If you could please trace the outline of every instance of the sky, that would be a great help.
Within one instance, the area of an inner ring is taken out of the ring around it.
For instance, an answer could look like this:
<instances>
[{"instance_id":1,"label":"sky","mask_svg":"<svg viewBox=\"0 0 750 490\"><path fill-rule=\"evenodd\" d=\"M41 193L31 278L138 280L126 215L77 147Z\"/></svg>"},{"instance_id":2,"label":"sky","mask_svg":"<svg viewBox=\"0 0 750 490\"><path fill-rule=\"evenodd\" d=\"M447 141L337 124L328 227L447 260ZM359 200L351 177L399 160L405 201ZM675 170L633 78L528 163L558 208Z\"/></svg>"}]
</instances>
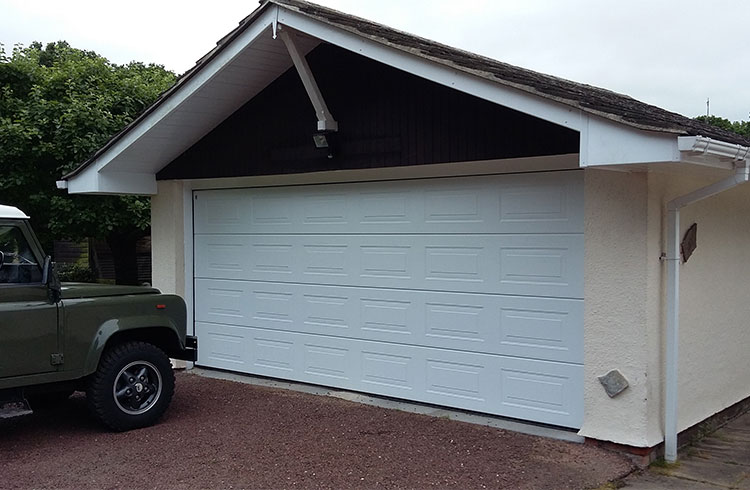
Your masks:
<instances>
[{"instance_id":1,"label":"sky","mask_svg":"<svg viewBox=\"0 0 750 490\"><path fill-rule=\"evenodd\" d=\"M317 3L508 63L579 82L606 88L690 117L706 114L706 101L710 98L710 114L734 120L750 120L750 45L747 41L750 2L741 0L501 0L318 0ZM9 55L15 43L67 41L74 47L94 51L118 64L134 60L161 64L178 73L186 71L222 37L258 6L257 0L131 0L125 3L102 0L0 0L0 41Z\"/></svg>"}]
</instances>

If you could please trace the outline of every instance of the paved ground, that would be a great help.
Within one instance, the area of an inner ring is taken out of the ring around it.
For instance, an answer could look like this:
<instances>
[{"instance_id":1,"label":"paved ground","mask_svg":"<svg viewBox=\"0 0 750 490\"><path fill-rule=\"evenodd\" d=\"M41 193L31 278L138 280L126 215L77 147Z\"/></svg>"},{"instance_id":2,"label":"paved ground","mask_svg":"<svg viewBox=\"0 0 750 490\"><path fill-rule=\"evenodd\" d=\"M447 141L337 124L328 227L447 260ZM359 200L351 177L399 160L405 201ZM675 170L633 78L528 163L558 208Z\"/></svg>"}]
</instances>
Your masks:
<instances>
[{"instance_id":1,"label":"paved ground","mask_svg":"<svg viewBox=\"0 0 750 490\"><path fill-rule=\"evenodd\" d=\"M704 439L695 445L686 448L679 453L678 464L671 466L661 466L653 465L650 469L638 474L634 474L624 480L626 490L659 490L663 489L696 490L740 489L750 490L750 413L746 413Z\"/></svg>"},{"instance_id":2,"label":"paved ground","mask_svg":"<svg viewBox=\"0 0 750 490\"><path fill-rule=\"evenodd\" d=\"M11 420L0 420L0 488L11 488L463 488L566 489L597 488L630 472L633 466L621 455L590 446L515 433L500 429L360 404L335 398L201 377L181 372L173 405L160 425L126 433L106 432L87 415L83 397L78 394L58 409Z\"/></svg>"}]
</instances>

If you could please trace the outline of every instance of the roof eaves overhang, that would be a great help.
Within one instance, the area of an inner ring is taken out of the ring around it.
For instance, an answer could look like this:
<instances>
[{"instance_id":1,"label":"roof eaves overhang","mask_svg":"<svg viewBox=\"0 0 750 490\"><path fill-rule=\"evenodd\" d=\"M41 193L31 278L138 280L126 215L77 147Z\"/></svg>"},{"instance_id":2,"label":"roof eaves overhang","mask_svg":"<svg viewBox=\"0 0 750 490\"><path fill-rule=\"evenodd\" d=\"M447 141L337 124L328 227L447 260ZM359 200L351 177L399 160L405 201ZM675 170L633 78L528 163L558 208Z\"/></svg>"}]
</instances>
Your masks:
<instances>
[{"instance_id":1,"label":"roof eaves overhang","mask_svg":"<svg viewBox=\"0 0 750 490\"><path fill-rule=\"evenodd\" d=\"M58 181L58 187L67 189L69 193L102 194L156 194L156 172L223 120L246 101L249 97L233 98L225 91L204 103L214 113L208 124L196 124L186 112L182 117L183 125L170 125L169 117L178 119L190 99L200 101L200 90L216 79L219 73L230 65L246 47L267 33L270 41L272 29L276 21L278 7L266 2L241 22L235 30L220 40L215 48L198 61L195 67L184 74L173 87L168 90L132 122L112 138L87 161ZM292 64L284 49L282 57L272 53L277 64L273 67L274 78L282 73ZM183 141L182 145L166 148L165 144ZM224 112L216 108L225 102ZM155 135L157 127L163 131L162 135ZM156 165L144 163L145 160L156 161ZM151 137L150 145L142 144Z\"/></svg>"},{"instance_id":2,"label":"roof eaves overhang","mask_svg":"<svg viewBox=\"0 0 750 490\"><path fill-rule=\"evenodd\" d=\"M602 144L600 147L611 153L604 155L598 154L599 161L592 162L586 167L634 172L656 171L664 173L689 171L693 173L709 175L713 172L720 171L733 171L740 167L750 165L750 147L701 136L679 136L666 138L661 135L656 135L656 140L650 142L646 139L641 140L648 144L660 143L661 151L651 151L646 154L650 158L620 158L616 163L612 163L615 159L612 154L632 148L635 155L639 148L628 147L628 140L623 140L624 146Z\"/></svg>"},{"instance_id":3,"label":"roof eaves overhang","mask_svg":"<svg viewBox=\"0 0 750 490\"><path fill-rule=\"evenodd\" d=\"M124 135L140 124L165 104L167 100L189 83L204 66L212 61L234 39L240 35L253 19L261 14L266 3L240 22L238 27L218 41L216 47L206 54L195 63L197 64L179 77L175 84L160 95L158 99L140 114L129 124L111 138L86 161L74 170L64 175L61 179L68 179L76 176L100 158L122 139Z\"/></svg>"},{"instance_id":4,"label":"roof eaves overhang","mask_svg":"<svg viewBox=\"0 0 750 490\"><path fill-rule=\"evenodd\" d=\"M646 171L652 167L667 171L678 171L687 165L724 170L733 170L738 163L748 159L748 147L703 136L691 136L661 132L640 130L619 124L610 120L588 115L585 129L581 132L580 167L591 167L617 169L632 171Z\"/></svg>"}]
</instances>

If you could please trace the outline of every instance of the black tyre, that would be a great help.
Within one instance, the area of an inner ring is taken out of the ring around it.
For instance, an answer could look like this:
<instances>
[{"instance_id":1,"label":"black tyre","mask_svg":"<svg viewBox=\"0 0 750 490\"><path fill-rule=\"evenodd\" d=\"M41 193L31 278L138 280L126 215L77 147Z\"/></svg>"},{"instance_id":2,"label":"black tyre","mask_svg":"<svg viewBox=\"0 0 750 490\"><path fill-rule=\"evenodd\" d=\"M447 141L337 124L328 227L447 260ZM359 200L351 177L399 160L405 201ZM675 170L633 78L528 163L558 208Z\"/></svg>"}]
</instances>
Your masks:
<instances>
[{"instance_id":1,"label":"black tyre","mask_svg":"<svg viewBox=\"0 0 750 490\"><path fill-rule=\"evenodd\" d=\"M162 416L170 404L174 391L174 374L169 359L159 348L144 342L125 342L104 351L97 370L88 381L86 393L88 406L94 416L111 429L118 431L124 431L152 425Z\"/></svg>"}]
</instances>

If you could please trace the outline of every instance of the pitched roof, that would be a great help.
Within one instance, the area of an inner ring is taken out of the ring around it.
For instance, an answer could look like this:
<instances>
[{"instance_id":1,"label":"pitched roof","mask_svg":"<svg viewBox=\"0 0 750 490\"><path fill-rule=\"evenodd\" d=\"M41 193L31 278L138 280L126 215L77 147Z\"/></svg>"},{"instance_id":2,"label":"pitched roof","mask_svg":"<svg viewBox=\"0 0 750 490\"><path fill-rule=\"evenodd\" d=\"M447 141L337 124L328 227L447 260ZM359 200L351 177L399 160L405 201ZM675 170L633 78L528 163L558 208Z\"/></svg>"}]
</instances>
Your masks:
<instances>
[{"instance_id":1,"label":"pitched roof","mask_svg":"<svg viewBox=\"0 0 750 490\"><path fill-rule=\"evenodd\" d=\"M361 18L302 0L260 0L262 5L240 22L238 26L219 40L214 48L196 62L195 66L180 76L175 85L161 94L157 100L81 165L62 178L67 179L77 175L168 98L213 59L236 38L272 3L336 28L341 29L386 46L513 88L578 109L584 112L639 129L681 135L704 136L729 143L750 146L750 140L739 135L660 108L612 91L544 74L455 48Z\"/></svg>"},{"instance_id":2,"label":"pitched roof","mask_svg":"<svg viewBox=\"0 0 750 490\"><path fill-rule=\"evenodd\" d=\"M704 136L744 146L750 145L750 141L736 134L634 99L626 95L589 85L574 82L512 65L432 41L367 20L301 0L269 0L269 2L298 12L330 25L343 29L374 41L486 79L530 93L639 129L695 136Z\"/></svg>"}]
</instances>

